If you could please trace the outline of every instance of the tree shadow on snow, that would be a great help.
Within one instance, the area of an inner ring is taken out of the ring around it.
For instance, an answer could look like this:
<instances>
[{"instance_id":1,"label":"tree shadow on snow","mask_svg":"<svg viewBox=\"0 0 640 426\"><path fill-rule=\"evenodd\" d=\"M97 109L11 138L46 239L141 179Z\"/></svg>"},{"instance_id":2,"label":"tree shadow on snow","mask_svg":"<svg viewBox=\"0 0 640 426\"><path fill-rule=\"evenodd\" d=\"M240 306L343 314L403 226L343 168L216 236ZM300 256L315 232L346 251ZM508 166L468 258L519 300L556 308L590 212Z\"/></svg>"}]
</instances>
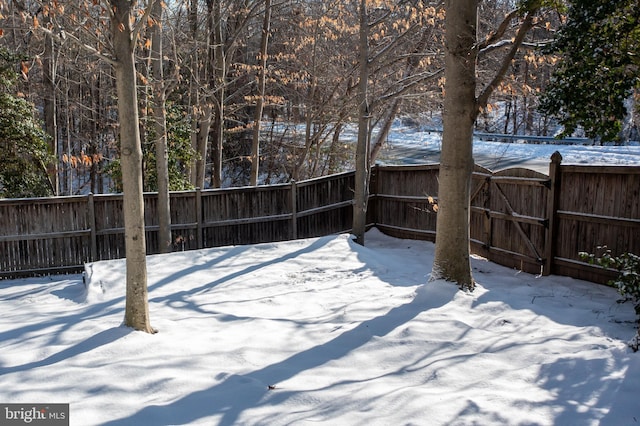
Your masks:
<instances>
[{"instance_id":1,"label":"tree shadow on snow","mask_svg":"<svg viewBox=\"0 0 640 426\"><path fill-rule=\"evenodd\" d=\"M59 315L50 316L48 320L26 324L16 323L14 328L0 331L0 341L14 340L18 341L31 337L39 333L48 337L47 345L60 345L59 338L72 327L85 321L97 318L107 317L124 309L120 306L124 301L124 295L102 302L95 303L81 309L72 309L69 313L63 312ZM70 280L65 288L52 289L47 286L48 282L43 282L43 287L32 288L30 291L2 299L2 301L13 300L28 300L32 298L36 300L43 295L50 294L61 299L65 299L80 305L84 302L87 294L85 286L80 275L75 279ZM103 332L105 333L119 328L112 328ZM33 280L28 281L33 285ZM94 340L95 336L88 340ZM0 369L0 373L5 372Z\"/></svg>"},{"instance_id":2,"label":"tree shadow on snow","mask_svg":"<svg viewBox=\"0 0 640 426\"><path fill-rule=\"evenodd\" d=\"M194 392L166 405L150 405L128 417L107 422L104 426L140 424L188 424L208 417L219 416L218 425L232 425L236 423L244 411L263 405L282 404L285 400L294 396L297 392L281 393L275 401L264 397L270 392L269 385L280 383L297 375L343 357L363 346L376 337L382 337L410 321L426 309L439 307L447 303L446 298L439 298L437 303L433 301L425 306L424 294L419 294L412 301L394 308L383 315L364 321L354 328L329 341L295 354L284 360L244 375L219 374L216 378L222 381L214 386L200 391Z\"/></svg>"},{"instance_id":3,"label":"tree shadow on snow","mask_svg":"<svg viewBox=\"0 0 640 426\"><path fill-rule=\"evenodd\" d=\"M271 258L267 261L261 262L249 262L246 268L223 275L221 275L214 280L188 289L175 292L165 296L154 296L149 299L149 303L161 303L179 306L183 309L190 309L194 311L209 314L218 312L204 312L202 308L189 298L190 296L213 289L215 287L243 276L248 275L274 264L282 263L295 258L305 253L313 252L319 249L330 241L333 237L323 237L317 239L307 246L300 249L283 255L277 258ZM251 248L260 247L258 244L257 246L242 246L234 247L224 253L220 256L204 263L179 270L155 283L149 284L149 289L150 293L158 288L169 284L174 281L186 279L192 273L205 270L211 270L215 265L227 260L237 258L242 258L245 252Z\"/></svg>"},{"instance_id":4,"label":"tree shadow on snow","mask_svg":"<svg viewBox=\"0 0 640 426\"><path fill-rule=\"evenodd\" d=\"M535 281L545 279L522 273L513 279L513 290L507 290L503 284L493 284L491 278L484 280L482 285L487 291L473 303L472 309L496 307L496 323L511 327L513 333L520 334L532 329L535 317L525 324L517 314L518 310L529 311L536 316L566 326L555 332L541 328L523 344L543 346L555 340L578 341L597 328L602 341L584 348L584 352L573 352L562 355L551 352L549 362L540 364L536 383L539 388L547 391L550 398L540 401L534 401L524 397L515 403L522 409L537 412L546 407L553 416L553 423L561 425L578 424L590 424L602 418L602 424L610 424L604 421L610 415L617 420L619 412L631 411L628 417L630 425L640 421L640 410L635 402L631 403L629 396L633 391L623 391L625 381L638 370L630 357L619 353L618 346L610 344L615 338L625 342L624 332L628 324L629 338L634 335L633 325L626 320L634 316L617 304L615 294L610 299L610 307L607 308L607 301L613 290L597 284L582 283L569 279L552 276L553 281L545 283ZM490 422L497 422L501 414L492 412L488 411L478 411ZM464 410L454 418L464 420ZM508 305L508 309L503 316L501 305ZM621 397L628 405L619 402Z\"/></svg>"},{"instance_id":5,"label":"tree shadow on snow","mask_svg":"<svg viewBox=\"0 0 640 426\"><path fill-rule=\"evenodd\" d=\"M108 345L124 337L134 331L127 327L122 326L114 328L106 329L88 338L66 348L59 352L54 353L43 359L26 363L21 365L3 368L0 368L0 376L7 374L26 371L37 368L56 364L72 358L79 355L87 353L102 346Z\"/></svg>"}]
</instances>

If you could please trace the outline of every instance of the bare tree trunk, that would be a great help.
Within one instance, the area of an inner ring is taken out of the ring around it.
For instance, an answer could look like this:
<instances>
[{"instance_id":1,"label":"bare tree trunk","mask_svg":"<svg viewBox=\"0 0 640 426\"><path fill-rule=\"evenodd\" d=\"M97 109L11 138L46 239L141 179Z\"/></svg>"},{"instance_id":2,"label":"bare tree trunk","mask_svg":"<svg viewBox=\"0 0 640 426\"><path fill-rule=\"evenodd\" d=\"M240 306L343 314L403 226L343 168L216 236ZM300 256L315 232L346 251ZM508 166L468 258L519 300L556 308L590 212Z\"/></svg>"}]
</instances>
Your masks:
<instances>
[{"instance_id":1,"label":"bare tree trunk","mask_svg":"<svg viewBox=\"0 0 640 426\"><path fill-rule=\"evenodd\" d=\"M329 152L327 158L327 165L326 170L322 172L326 174L331 174L338 173L338 162L336 158L337 154L337 148L340 144L340 137L342 130L344 126L342 122L338 122L335 127L333 131L332 141L331 142Z\"/></svg>"},{"instance_id":2,"label":"bare tree trunk","mask_svg":"<svg viewBox=\"0 0 640 426\"><path fill-rule=\"evenodd\" d=\"M195 135L196 141L196 151L198 154L195 165L195 187L204 188L207 153L209 133L211 126L211 107L205 103L205 105L201 107L201 111L196 114L197 124L197 131Z\"/></svg>"},{"instance_id":3,"label":"bare tree trunk","mask_svg":"<svg viewBox=\"0 0 640 426\"><path fill-rule=\"evenodd\" d=\"M370 155L370 164L374 164L374 163L388 136L396 116L399 110L402 103L402 98L396 98L394 101L385 118L381 129L377 136Z\"/></svg>"},{"instance_id":4,"label":"bare tree trunk","mask_svg":"<svg viewBox=\"0 0 640 426\"><path fill-rule=\"evenodd\" d=\"M390 132L394 120L403 102L403 100L400 94L394 100L392 105L389 109L380 132L379 132L370 154L370 164L374 164L377 157L384 144L384 143ZM419 56L427 46L429 41L430 29L424 28L420 39L413 50L414 56L412 55L407 58L403 78L405 79L412 76L420 63Z\"/></svg>"},{"instance_id":5,"label":"bare tree trunk","mask_svg":"<svg viewBox=\"0 0 640 426\"><path fill-rule=\"evenodd\" d=\"M43 98L44 108L45 130L49 137L49 150L53 157L53 162L47 165L47 171L51 187L55 196L59 195L58 158L58 135L57 122L56 75L56 66L54 46L54 41L51 35L45 33L44 40L43 72L45 91ZM46 25L50 20L49 16L44 16Z\"/></svg>"},{"instance_id":6,"label":"bare tree trunk","mask_svg":"<svg viewBox=\"0 0 640 426\"><path fill-rule=\"evenodd\" d=\"M215 93L213 95L208 93L198 97L198 87L194 87L194 127L193 146L198 155L195 164L192 182L195 187L205 188L206 168L209 145L209 135L212 128L214 133L213 144L214 164L212 174L213 187L219 187L221 170L218 169L218 155L221 163L222 125L223 111L220 104L224 99L224 91L220 92L216 91L217 71L217 64L220 59L217 53L225 51L222 45L221 0L207 0L207 38L209 42L206 52L207 62L204 68L205 72L201 80L206 82ZM193 4L192 12L192 20L197 12L197 4ZM197 22L193 21L192 26L194 37L197 27ZM194 70L199 67L196 63Z\"/></svg>"},{"instance_id":7,"label":"bare tree trunk","mask_svg":"<svg viewBox=\"0 0 640 426\"><path fill-rule=\"evenodd\" d=\"M626 110L625 116L622 122L622 128L620 134L620 143L628 142L632 137L633 130L635 126L635 122L634 118L636 109L637 111L635 98L632 94L624 100L623 104Z\"/></svg>"},{"instance_id":8,"label":"bare tree trunk","mask_svg":"<svg viewBox=\"0 0 640 426\"><path fill-rule=\"evenodd\" d=\"M529 87L530 79L530 75L529 63L526 61L524 61L524 74L523 81L525 89L523 95L523 113L524 134L530 135L533 129L533 115L532 111L534 107L532 101L530 101L530 94L527 88Z\"/></svg>"},{"instance_id":9,"label":"bare tree trunk","mask_svg":"<svg viewBox=\"0 0 640 426\"><path fill-rule=\"evenodd\" d=\"M313 143L315 139L315 135L312 135L312 128L314 124L314 113L310 107L304 116L305 122L305 141L303 149L297 154L298 158L295 160L291 175L292 180L300 180L302 169L305 164ZM310 85L308 99L314 99L317 88L317 80L312 77Z\"/></svg>"},{"instance_id":10,"label":"bare tree trunk","mask_svg":"<svg viewBox=\"0 0 640 426\"><path fill-rule=\"evenodd\" d=\"M73 195L73 171L70 162L65 165L63 174L64 178L64 184L65 188L64 193L66 195ZM66 119L66 123L64 124L65 134L65 142L64 140L65 147L63 150L69 159L71 156L71 114L67 114ZM69 96L70 88L68 72L67 72L64 78L65 85L64 96L64 108L68 111L70 111L70 101Z\"/></svg>"},{"instance_id":11,"label":"bare tree trunk","mask_svg":"<svg viewBox=\"0 0 640 426\"><path fill-rule=\"evenodd\" d=\"M457 282L462 289L474 289L474 284L471 272L469 238L470 202L470 186L474 163L472 152L473 127L477 113L477 107L475 95L476 85L475 69L477 52L476 47L477 0L447 0L445 24L446 31L445 48L445 94L443 120L443 140L439 176L437 230L435 256L431 278Z\"/></svg>"},{"instance_id":12,"label":"bare tree trunk","mask_svg":"<svg viewBox=\"0 0 640 426\"><path fill-rule=\"evenodd\" d=\"M506 104L505 115L503 132L504 134L508 134L508 129L509 123L511 120L511 113L513 100L513 96L510 96L508 103Z\"/></svg>"},{"instance_id":13,"label":"bare tree trunk","mask_svg":"<svg viewBox=\"0 0 640 426\"><path fill-rule=\"evenodd\" d=\"M198 0L189 0L189 25L190 31L195 40L197 40L198 20Z\"/></svg>"},{"instance_id":14,"label":"bare tree trunk","mask_svg":"<svg viewBox=\"0 0 640 426\"><path fill-rule=\"evenodd\" d=\"M191 143L193 151L199 154L198 145L198 140L200 117L200 102L198 77L192 77L189 86L189 104L191 116ZM192 59L191 68L192 75L199 75L198 70L199 57L198 42L198 0L189 0L189 23L190 33L193 43L193 48L195 59ZM202 187L197 178L197 167L198 155L196 155L189 165L188 171L190 183L195 187Z\"/></svg>"},{"instance_id":15,"label":"bare tree trunk","mask_svg":"<svg viewBox=\"0 0 640 426\"><path fill-rule=\"evenodd\" d=\"M212 170L212 186L216 188L221 187L222 181L222 163L223 153L224 131L225 98L226 94L226 68L225 49L223 35L222 0L215 0L212 9L210 7L210 29L213 47L210 58L210 62L213 69L211 74L213 79L212 86L214 91L213 102L213 111L214 115L213 120L212 161L213 165Z\"/></svg>"},{"instance_id":16,"label":"bare tree trunk","mask_svg":"<svg viewBox=\"0 0 640 426\"><path fill-rule=\"evenodd\" d=\"M151 61L152 75L154 128L156 138L155 142L157 185L158 196L157 201L157 208L159 228L158 242L160 254L170 252L172 243L169 185L168 157L166 119L166 91L163 72L163 62L162 33L161 29L163 10L162 2L155 1L151 15L154 24L150 29L152 42L151 49Z\"/></svg>"},{"instance_id":17,"label":"bare tree trunk","mask_svg":"<svg viewBox=\"0 0 640 426\"><path fill-rule=\"evenodd\" d=\"M216 99L214 103L215 112L210 123L210 129L212 133L211 156L212 167L211 176L211 187L216 188L220 188L222 184L223 144L224 140L224 101L221 99Z\"/></svg>"},{"instance_id":18,"label":"bare tree trunk","mask_svg":"<svg viewBox=\"0 0 640 426\"><path fill-rule=\"evenodd\" d=\"M443 138L439 178L437 228L435 255L431 277L456 282L463 289L473 290L474 284L471 272L469 237L470 202L470 186L474 165L472 150L473 127L479 111L486 106L491 95L503 79L517 51L534 22L534 16L540 7L540 3L532 2L518 29L509 51L503 58L499 68L491 81L476 98L476 82L475 69L477 54L476 31L478 0L447 0L445 4L446 11L445 26L445 94L443 118ZM509 17L516 17L515 13Z\"/></svg>"},{"instance_id":19,"label":"bare tree trunk","mask_svg":"<svg viewBox=\"0 0 640 426\"><path fill-rule=\"evenodd\" d=\"M258 82L257 98L255 115L253 132L253 136L251 154L251 166L250 185L255 186L258 184L259 167L260 157L260 135L261 121L264 105L266 74L266 64L270 26L271 6L271 0L265 0L265 8L261 38L260 57L260 68Z\"/></svg>"},{"instance_id":20,"label":"bare tree trunk","mask_svg":"<svg viewBox=\"0 0 640 426\"><path fill-rule=\"evenodd\" d=\"M513 112L512 116L513 120L512 129L512 133L513 135L517 134L518 128L519 128L518 119L518 109L519 111L518 104L518 97L516 93L515 98L513 104Z\"/></svg>"},{"instance_id":21,"label":"bare tree trunk","mask_svg":"<svg viewBox=\"0 0 640 426\"><path fill-rule=\"evenodd\" d=\"M138 115L134 53L136 41L132 27L132 11L133 3L127 0L110 0L111 8L111 32L115 57L114 67L116 84L118 112L120 129L122 176L124 193L123 204L125 227L126 273L126 299L124 325L153 334L155 331L150 324L148 304L144 210L142 177L142 158L141 141L138 124Z\"/></svg>"},{"instance_id":22,"label":"bare tree trunk","mask_svg":"<svg viewBox=\"0 0 640 426\"><path fill-rule=\"evenodd\" d=\"M369 190L369 130L370 114L368 100L369 56L368 41L369 29L367 15L367 0L361 0L359 8L360 21L359 26L359 57L360 65L358 95L359 114L357 147L356 148L356 164L353 212L353 226L352 232L356 238L356 242L363 246L365 243L366 218Z\"/></svg>"}]
</instances>

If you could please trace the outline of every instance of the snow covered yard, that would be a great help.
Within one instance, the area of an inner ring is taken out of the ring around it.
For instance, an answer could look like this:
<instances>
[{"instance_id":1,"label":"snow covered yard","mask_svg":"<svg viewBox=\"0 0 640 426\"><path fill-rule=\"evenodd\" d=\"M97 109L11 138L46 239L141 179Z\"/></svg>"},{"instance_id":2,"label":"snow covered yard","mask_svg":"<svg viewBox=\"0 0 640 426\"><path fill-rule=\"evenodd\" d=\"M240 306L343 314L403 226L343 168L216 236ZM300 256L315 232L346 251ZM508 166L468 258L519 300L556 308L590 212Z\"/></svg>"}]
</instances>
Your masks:
<instances>
[{"instance_id":1,"label":"snow covered yard","mask_svg":"<svg viewBox=\"0 0 640 426\"><path fill-rule=\"evenodd\" d=\"M433 257L432 243L394 239L373 230L367 234L367 247L357 246L348 235L247 246L228 247L152 256L148 260L151 319L159 334L147 335L121 327L124 309L124 261L97 262L87 266L86 288L80 275L6 281L0 283L0 402L27 402L70 403L71 425L446 425L625 425L639 423L640 355L632 353L625 344L635 333L633 306L618 303L615 289L563 277L537 277L474 259L474 273L479 287L472 293L458 292L453 284L427 281Z\"/></svg>"}]
</instances>

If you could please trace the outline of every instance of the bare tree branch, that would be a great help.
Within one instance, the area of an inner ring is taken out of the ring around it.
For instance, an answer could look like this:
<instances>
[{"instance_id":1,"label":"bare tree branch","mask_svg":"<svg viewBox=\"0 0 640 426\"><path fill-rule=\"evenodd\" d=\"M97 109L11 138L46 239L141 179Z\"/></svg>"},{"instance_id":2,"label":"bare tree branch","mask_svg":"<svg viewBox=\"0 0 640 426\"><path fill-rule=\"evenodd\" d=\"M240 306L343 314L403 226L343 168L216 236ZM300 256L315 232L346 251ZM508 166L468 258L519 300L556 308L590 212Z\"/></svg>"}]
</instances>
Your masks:
<instances>
[{"instance_id":1,"label":"bare tree branch","mask_svg":"<svg viewBox=\"0 0 640 426\"><path fill-rule=\"evenodd\" d=\"M66 32L63 30L57 31L55 32L49 29L40 26L36 29L48 35L61 44L62 44L67 40L69 40L84 50L94 55L103 60L111 65L115 65L115 59L106 55L95 48L87 44L82 42L78 37L71 33Z\"/></svg>"},{"instance_id":2,"label":"bare tree branch","mask_svg":"<svg viewBox=\"0 0 640 426\"><path fill-rule=\"evenodd\" d=\"M522 44L527 33L533 27L534 21L534 16L537 11L537 8L527 13L519 28L508 53L504 57L500 67L493 79L485 89L481 93L478 97L476 103L477 107L476 111L476 115L485 107L491 95L500 83L508 70L515 55L518 49Z\"/></svg>"},{"instance_id":3,"label":"bare tree branch","mask_svg":"<svg viewBox=\"0 0 640 426\"><path fill-rule=\"evenodd\" d=\"M489 34L487 36L484 41L480 42L477 47L478 51L482 51L483 50L490 45L496 43L499 39L503 37L509 27L512 20L518 16L519 10L515 9L505 15L504 19L496 30Z\"/></svg>"}]
</instances>

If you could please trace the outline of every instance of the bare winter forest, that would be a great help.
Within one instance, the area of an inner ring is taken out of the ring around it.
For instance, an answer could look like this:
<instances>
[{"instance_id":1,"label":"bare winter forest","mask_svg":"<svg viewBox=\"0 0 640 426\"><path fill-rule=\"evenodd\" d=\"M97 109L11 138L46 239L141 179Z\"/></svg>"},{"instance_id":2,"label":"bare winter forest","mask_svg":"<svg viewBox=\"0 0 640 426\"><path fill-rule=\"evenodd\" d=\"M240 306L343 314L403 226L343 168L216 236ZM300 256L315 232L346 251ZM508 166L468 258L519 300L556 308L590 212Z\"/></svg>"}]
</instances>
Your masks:
<instances>
[{"instance_id":1,"label":"bare winter forest","mask_svg":"<svg viewBox=\"0 0 640 426\"><path fill-rule=\"evenodd\" d=\"M144 190L157 191L157 140L167 141L169 190L269 183L297 180L353 169L353 144L345 143L343 135L349 124L358 123L362 52L358 2L280 0L184 1L141 3L133 12L136 19L135 62L139 126L143 146ZM13 66L21 73L13 92L35 105L49 137L50 154L48 167L51 192L58 195L122 190L120 132L114 65L114 34L108 8L117 8L117 2L44 0L40 2L0 0L0 48L20 56ZM425 1L368 1L365 51L368 65L367 112L372 130L370 160L375 159L394 120L417 126L439 126L444 88L444 3ZM480 2L477 30L477 87L496 86L476 123L478 131L515 134L550 135L555 129L551 118L537 112L538 96L548 82L556 58L540 52L563 20L558 11L539 9L534 17L525 16L513 1L489 0ZM519 33L525 33L517 51L513 48ZM504 66L503 79L493 81Z\"/></svg>"}]
</instances>

